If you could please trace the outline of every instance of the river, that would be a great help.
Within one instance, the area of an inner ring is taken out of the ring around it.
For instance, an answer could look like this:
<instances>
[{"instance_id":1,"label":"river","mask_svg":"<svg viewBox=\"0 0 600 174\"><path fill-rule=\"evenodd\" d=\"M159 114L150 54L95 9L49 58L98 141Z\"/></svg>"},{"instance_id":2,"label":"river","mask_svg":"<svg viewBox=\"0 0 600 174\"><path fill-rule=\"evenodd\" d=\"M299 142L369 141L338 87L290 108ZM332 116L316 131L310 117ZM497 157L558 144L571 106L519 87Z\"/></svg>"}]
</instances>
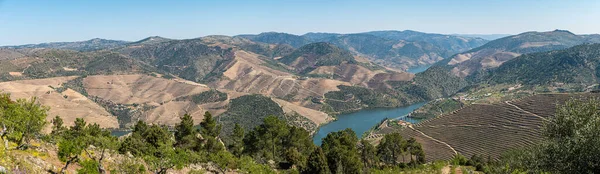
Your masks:
<instances>
[{"instance_id":1,"label":"river","mask_svg":"<svg viewBox=\"0 0 600 174\"><path fill-rule=\"evenodd\" d=\"M348 114L342 114L337 116L337 120L333 122L327 124L320 127L317 133L313 137L313 141L316 145L320 145L323 138L329 133L343 130L347 128L354 130L359 139L362 135L362 134L367 131L374 126L380 123L383 119L388 118L401 118L407 121L412 123L416 123L420 121L415 119L405 117L411 112L424 105L427 102L421 102L405 107L396 108L390 109L375 109L361 110L361 111Z\"/></svg>"}]
</instances>

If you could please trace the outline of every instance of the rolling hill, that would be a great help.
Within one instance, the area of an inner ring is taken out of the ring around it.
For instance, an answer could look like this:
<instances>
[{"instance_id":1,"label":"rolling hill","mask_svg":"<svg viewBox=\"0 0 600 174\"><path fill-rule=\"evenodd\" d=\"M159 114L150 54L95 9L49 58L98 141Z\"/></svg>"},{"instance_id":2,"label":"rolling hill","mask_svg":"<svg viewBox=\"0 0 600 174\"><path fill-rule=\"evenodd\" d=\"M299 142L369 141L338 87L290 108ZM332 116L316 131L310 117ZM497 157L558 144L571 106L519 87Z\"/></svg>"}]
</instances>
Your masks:
<instances>
[{"instance_id":1,"label":"rolling hill","mask_svg":"<svg viewBox=\"0 0 600 174\"><path fill-rule=\"evenodd\" d=\"M528 32L506 37L489 42L482 46L453 56L443 61L440 61L437 65L451 66L453 74L463 77L478 73L484 70L496 68L505 62L523 54L556 50L568 48L577 45L585 43L594 42L593 35L576 35L568 31L560 30L554 30L556 31L542 32Z\"/></svg>"},{"instance_id":2,"label":"rolling hill","mask_svg":"<svg viewBox=\"0 0 600 174\"><path fill-rule=\"evenodd\" d=\"M599 83L600 67L600 44L585 44L562 50L530 54L523 55L506 62L496 69L491 72L491 81L498 83L514 83L533 84L550 85L555 83L578 84L591 85Z\"/></svg>"},{"instance_id":3,"label":"rolling hill","mask_svg":"<svg viewBox=\"0 0 600 174\"><path fill-rule=\"evenodd\" d=\"M305 74L319 67L324 66L335 66L343 64L356 64L357 62L354 57L350 52L337 47L328 43L323 42L314 43L305 45L288 55L279 59L279 61L293 68L297 72L301 74Z\"/></svg>"}]
</instances>

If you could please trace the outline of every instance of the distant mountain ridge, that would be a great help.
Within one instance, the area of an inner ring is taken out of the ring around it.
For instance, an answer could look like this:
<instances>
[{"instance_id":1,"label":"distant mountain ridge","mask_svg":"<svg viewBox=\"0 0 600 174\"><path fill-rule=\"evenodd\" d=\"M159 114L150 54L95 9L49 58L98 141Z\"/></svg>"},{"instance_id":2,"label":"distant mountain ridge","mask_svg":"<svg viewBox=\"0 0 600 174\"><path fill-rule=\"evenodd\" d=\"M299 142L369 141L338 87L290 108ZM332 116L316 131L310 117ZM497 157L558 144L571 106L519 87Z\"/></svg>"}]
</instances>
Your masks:
<instances>
[{"instance_id":1,"label":"distant mountain ridge","mask_svg":"<svg viewBox=\"0 0 600 174\"><path fill-rule=\"evenodd\" d=\"M66 49L80 51L90 51L99 50L118 47L130 43L127 41L111 40L96 38L84 41L70 42L54 42L37 44L33 44L14 46L4 46L4 48L12 48L16 49L29 48L47 48L62 49Z\"/></svg>"},{"instance_id":2,"label":"distant mountain ridge","mask_svg":"<svg viewBox=\"0 0 600 174\"><path fill-rule=\"evenodd\" d=\"M490 41L505 37L512 35L510 34L450 34L452 35L465 37L480 38L487 40L491 40Z\"/></svg>"},{"instance_id":3,"label":"distant mountain ridge","mask_svg":"<svg viewBox=\"0 0 600 174\"><path fill-rule=\"evenodd\" d=\"M296 35L284 33L270 32L263 33L256 35L238 35L238 37L243 37L258 42L262 42L272 44L287 44L297 48L303 45L316 42L328 42L350 51L356 55L363 56L379 65L400 69L407 69L413 67L428 66L438 61L460 52L465 51L483 45L487 40L476 38L447 35L426 33L407 30L405 31L377 31L349 34L327 33L307 33L303 35Z\"/></svg>"}]
</instances>

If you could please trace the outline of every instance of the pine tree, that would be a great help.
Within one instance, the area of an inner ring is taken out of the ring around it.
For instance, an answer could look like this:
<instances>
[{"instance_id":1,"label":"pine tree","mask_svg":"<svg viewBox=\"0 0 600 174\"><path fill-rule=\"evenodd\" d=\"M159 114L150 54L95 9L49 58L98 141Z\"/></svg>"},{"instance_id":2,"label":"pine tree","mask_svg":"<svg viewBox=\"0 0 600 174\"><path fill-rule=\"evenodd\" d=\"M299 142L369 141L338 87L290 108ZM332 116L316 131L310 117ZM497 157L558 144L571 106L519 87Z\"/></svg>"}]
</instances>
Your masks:
<instances>
[{"instance_id":1,"label":"pine tree","mask_svg":"<svg viewBox=\"0 0 600 174\"><path fill-rule=\"evenodd\" d=\"M193 120L191 116L190 115L186 113L183 117L179 118L181 119L180 123L176 125L175 130L175 134L174 132L176 142L175 146L185 149L190 149L194 147L196 142L197 142L196 138L197 130L194 126Z\"/></svg>"},{"instance_id":2,"label":"pine tree","mask_svg":"<svg viewBox=\"0 0 600 174\"><path fill-rule=\"evenodd\" d=\"M361 158L365 167L368 168L376 167L376 166L379 161L377 154L377 150L376 149L372 144L367 141L363 139L362 141L361 139L361 149L360 147Z\"/></svg>"},{"instance_id":3,"label":"pine tree","mask_svg":"<svg viewBox=\"0 0 600 174\"><path fill-rule=\"evenodd\" d=\"M323 151L320 147L318 147L314 149L314 151L310 154L306 168L303 169L302 173L305 174L329 174L329 168L327 163L327 159Z\"/></svg>"},{"instance_id":4,"label":"pine tree","mask_svg":"<svg viewBox=\"0 0 600 174\"><path fill-rule=\"evenodd\" d=\"M393 165L394 166L398 165L398 159L400 156L404 157L403 154L405 152L406 142L399 133L392 133L390 134L386 134L379 145L377 146L378 154L378 155L382 161L383 162L389 165ZM404 162L404 158L402 161Z\"/></svg>"},{"instance_id":5,"label":"pine tree","mask_svg":"<svg viewBox=\"0 0 600 174\"><path fill-rule=\"evenodd\" d=\"M203 121L200 124L201 128L201 132L202 136L206 136L217 137L220 133L221 129L221 125L216 123L216 121L208 111L206 112L205 112Z\"/></svg>"},{"instance_id":6,"label":"pine tree","mask_svg":"<svg viewBox=\"0 0 600 174\"><path fill-rule=\"evenodd\" d=\"M240 125L236 123L234 127L233 132L231 136L232 140L232 142L229 148L229 149L231 152L233 154L238 157L240 157L242 153L243 149L243 143L244 135L244 130Z\"/></svg>"},{"instance_id":7,"label":"pine tree","mask_svg":"<svg viewBox=\"0 0 600 174\"><path fill-rule=\"evenodd\" d=\"M357 147L358 140L354 131L348 128L344 130L336 132L329 133L323 140L322 148L327 158L327 162L331 172L333 173L337 173L358 174L362 172L362 164L359 153Z\"/></svg>"},{"instance_id":8,"label":"pine tree","mask_svg":"<svg viewBox=\"0 0 600 174\"><path fill-rule=\"evenodd\" d=\"M62 119L58 116L56 116L52 121L52 128L51 135L60 135L64 132L66 128L63 125L64 123Z\"/></svg>"}]
</instances>

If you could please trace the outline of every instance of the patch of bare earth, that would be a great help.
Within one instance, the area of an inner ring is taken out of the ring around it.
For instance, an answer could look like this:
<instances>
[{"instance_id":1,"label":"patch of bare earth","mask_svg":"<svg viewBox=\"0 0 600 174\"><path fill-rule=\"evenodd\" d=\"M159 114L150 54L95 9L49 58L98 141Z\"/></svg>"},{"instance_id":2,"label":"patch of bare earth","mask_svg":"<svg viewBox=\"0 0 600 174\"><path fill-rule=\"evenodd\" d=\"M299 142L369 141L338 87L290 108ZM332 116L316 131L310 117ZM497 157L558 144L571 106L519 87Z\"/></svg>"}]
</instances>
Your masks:
<instances>
[{"instance_id":1,"label":"patch of bare earth","mask_svg":"<svg viewBox=\"0 0 600 174\"><path fill-rule=\"evenodd\" d=\"M52 88L60 87L62 83L64 83L77 77L59 77L55 78L17 81L6 82L0 83L0 91L10 93L13 99L38 97L37 98L40 104L51 107L48 113L47 121L49 121L58 115L63 119L66 126L72 126L75 119L78 118L82 118L89 123L96 123L105 128L117 128L118 126L117 119L100 106L79 93L70 89L59 93ZM49 132L49 126L44 130Z\"/></svg>"},{"instance_id":2,"label":"patch of bare earth","mask_svg":"<svg viewBox=\"0 0 600 174\"><path fill-rule=\"evenodd\" d=\"M452 71L453 74L460 77L465 77L476 71L484 69L494 68L499 66L503 63L516 57L520 56L520 54L496 49L484 49L476 52L468 53L458 54L452 58L448 65L453 65L455 66Z\"/></svg>"},{"instance_id":3,"label":"patch of bare earth","mask_svg":"<svg viewBox=\"0 0 600 174\"><path fill-rule=\"evenodd\" d=\"M90 76L84 79L84 85L89 95L98 97L118 103L126 104L143 103L157 104L173 100L178 97L196 94L209 90L210 89L202 85L189 84L193 82L171 80L144 75L101 75L97 76Z\"/></svg>"}]
</instances>

